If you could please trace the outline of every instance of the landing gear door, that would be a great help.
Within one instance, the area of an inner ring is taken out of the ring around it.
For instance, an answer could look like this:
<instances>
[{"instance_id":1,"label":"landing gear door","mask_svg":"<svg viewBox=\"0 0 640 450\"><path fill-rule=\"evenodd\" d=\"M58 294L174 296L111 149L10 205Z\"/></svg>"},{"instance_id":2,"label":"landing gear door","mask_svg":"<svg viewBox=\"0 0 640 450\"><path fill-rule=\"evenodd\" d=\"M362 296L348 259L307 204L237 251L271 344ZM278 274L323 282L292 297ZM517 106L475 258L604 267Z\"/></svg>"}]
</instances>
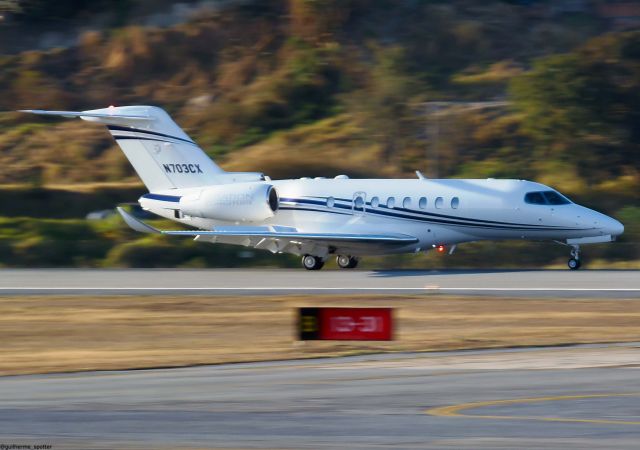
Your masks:
<instances>
[{"instance_id":1,"label":"landing gear door","mask_svg":"<svg viewBox=\"0 0 640 450\"><path fill-rule=\"evenodd\" d=\"M366 210L366 193L361 191L353 193L352 207L352 211L354 215L364 215Z\"/></svg>"}]
</instances>

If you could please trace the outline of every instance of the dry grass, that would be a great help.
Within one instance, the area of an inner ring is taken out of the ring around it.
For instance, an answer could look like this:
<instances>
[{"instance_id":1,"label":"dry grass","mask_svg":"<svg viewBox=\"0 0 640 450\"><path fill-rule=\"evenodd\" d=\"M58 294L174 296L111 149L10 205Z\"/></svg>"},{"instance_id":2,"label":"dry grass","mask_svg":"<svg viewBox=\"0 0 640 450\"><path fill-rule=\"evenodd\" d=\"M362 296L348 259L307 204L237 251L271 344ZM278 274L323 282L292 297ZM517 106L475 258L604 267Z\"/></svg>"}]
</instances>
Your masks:
<instances>
[{"instance_id":1,"label":"dry grass","mask_svg":"<svg viewBox=\"0 0 640 450\"><path fill-rule=\"evenodd\" d=\"M118 181L91 182L79 183L47 183L37 187L42 189L68 191L74 193L100 194L103 190L116 189L114 190L137 189L144 190L145 188L141 181L134 176ZM33 184L25 183L0 183L0 190L17 192L36 188Z\"/></svg>"},{"instance_id":2,"label":"dry grass","mask_svg":"<svg viewBox=\"0 0 640 450\"><path fill-rule=\"evenodd\" d=\"M17 297L0 299L0 327L3 331L0 352L0 375L62 371L123 369L296 358L387 351L414 351L599 342L640 341L640 300L509 299L463 298L436 296L378 296L341 298L320 296L306 297L132 297ZM388 343L358 342L297 342L294 335L295 307L318 306L391 306L396 308L396 340Z\"/></svg>"}]
</instances>

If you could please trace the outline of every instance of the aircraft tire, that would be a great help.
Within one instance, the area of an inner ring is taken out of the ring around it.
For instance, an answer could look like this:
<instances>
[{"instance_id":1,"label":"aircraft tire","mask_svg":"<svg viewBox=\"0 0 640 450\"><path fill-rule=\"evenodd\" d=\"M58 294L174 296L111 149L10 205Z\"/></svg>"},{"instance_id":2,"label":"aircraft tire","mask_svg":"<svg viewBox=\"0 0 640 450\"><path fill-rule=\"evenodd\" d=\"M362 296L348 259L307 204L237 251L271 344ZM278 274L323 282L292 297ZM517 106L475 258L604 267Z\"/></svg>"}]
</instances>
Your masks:
<instances>
[{"instance_id":1,"label":"aircraft tire","mask_svg":"<svg viewBox=\"0 0 640 450\"><path fill-rule=\"evenodd\" d=\"M570 258L567 263L569 269L574 270L578 270L581 266L581 262L579 259L571 258Z\"/></svg>"},{"instance_id":2,"label":"aircraft tire","mask_svg":"<svg viewBox=\"0 0 640 450\"><path fill-rule=\"evenodd\" d=\"M311 255L304 255L301 261L304 268L308 270L320 270L324 266L324 262L321 258Z\"/></svg>"},{"instance_id":3,"label":"aircraft tire","mask_svg":"<svg viewBox=\"0 0 640 450\"><path fill-rule=\"evenodd\" d=\"M354 256L342 255L338 255L336 258L336 262L339 267L343 269L348 269L355 268L357 265L359 260L355 257Z\"/></svg>"},{"instance_id":4,"label":"aircraft tire","mask_svg":"<svg viewBox=\"0 0 640 450\"><path fill-rule=\"evenodd\" d=\"M336 262L339 267L343 269L348 268L351 260L351 257L347 255L338 255L336 258Z\"/></svg>"}]
</instances>

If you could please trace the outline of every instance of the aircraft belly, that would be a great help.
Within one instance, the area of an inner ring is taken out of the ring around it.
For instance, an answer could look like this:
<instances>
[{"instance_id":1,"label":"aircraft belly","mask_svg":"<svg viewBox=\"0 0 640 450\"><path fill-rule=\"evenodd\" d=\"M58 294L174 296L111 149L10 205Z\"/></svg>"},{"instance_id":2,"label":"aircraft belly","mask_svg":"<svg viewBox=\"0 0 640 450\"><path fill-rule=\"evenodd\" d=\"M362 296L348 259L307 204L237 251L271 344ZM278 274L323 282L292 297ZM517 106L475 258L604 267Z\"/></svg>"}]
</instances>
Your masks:
<instances>
[{"instance_id":1,"label":"aircraft belly","mask_svg":"<svg viewBox=\"0 0 640 450\"><path fill-rule=\"evenodd\" d=\"M426 231L415 225L409 227L396 221L385 219L380 220L363 215L353 214L333 214L322 211L287 210L279 210L275 217L265 222L266 225L277 225L293 227L301 231L306 232L365 234L383 234L387 233L394 234L400 233L416 237L422 242L422 234ZM329 251L336 254L367 255L379 255L393 253L413 252L416 247L423 247L421 243L404 246L394 247L372 243L351 243L330 246ZM295 251L288 251L295 254Z\"/></svg>"}]
</instances>

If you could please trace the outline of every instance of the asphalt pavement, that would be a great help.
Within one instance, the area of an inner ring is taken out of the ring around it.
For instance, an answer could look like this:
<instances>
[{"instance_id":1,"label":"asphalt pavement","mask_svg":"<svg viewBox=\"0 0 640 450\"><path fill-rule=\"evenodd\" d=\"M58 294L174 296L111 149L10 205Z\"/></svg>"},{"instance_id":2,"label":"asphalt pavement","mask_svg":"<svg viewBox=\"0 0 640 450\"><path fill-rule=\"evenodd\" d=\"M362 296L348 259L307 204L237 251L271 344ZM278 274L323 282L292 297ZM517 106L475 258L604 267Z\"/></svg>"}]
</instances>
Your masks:
<instances>
[{"instance_id":1,"label":"asphalt pavement","mask_svg":"<svg viewBox=\"0 0 640 450\"><path fill-rule=\"evenodd\" d=\"M453 448L457 449L536 448L583 448L636 449L640 440L640 344L592 345L562 348L401 354L170 369L0 377L0 444L52 445L54 449L223 448L367 448Z\"/></svg>"},{"instance_id":2,"label":"asphalt pavement","mask_svg":"<svg viewBox=\"0 0 640 450\"><path fill-rule=\"evenodd\" d=\"M314 293L325 294L370 293L434 293L464 295L555 297L640 298L640 270L483 270L432 271L382 270L376 271L354 270L336 270L306 271L302 269L203 269L199 270L181 269L5 269L0 271L0 295L38 295L75 294L81 295L138 294L168 294L253 295Z\"/></svg>"}]
</instances>

